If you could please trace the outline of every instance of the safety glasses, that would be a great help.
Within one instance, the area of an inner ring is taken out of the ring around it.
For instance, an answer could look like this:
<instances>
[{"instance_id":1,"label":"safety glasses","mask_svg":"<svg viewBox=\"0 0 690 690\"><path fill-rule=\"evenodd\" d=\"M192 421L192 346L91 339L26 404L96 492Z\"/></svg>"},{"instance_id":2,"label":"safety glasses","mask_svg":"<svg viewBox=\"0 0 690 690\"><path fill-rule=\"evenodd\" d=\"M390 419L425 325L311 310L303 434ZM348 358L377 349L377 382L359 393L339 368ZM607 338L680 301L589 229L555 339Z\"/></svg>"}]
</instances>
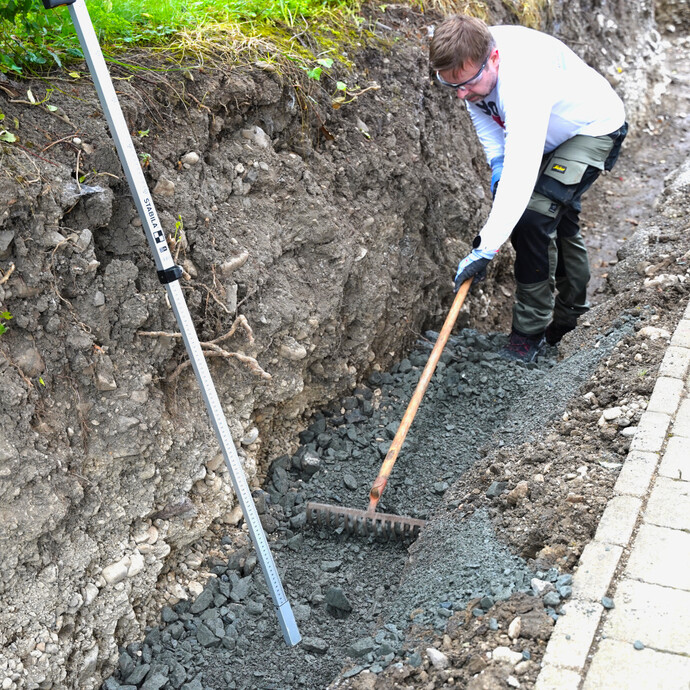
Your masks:
<instances>
[{"instance_id":1,"label":"safety glasses","mask_svg":"<svg viewBox=\"0 0 690 690\"><path fill-rule=\"evenodd\" d=\"M468 87L479 81L488 63L491 53L485 59L477 73L469 79L460 83L451 83L442 78L438 70L436 73L436 79L442 86L454 89L462 89L464 90Z\"/></svg>"}]
</instances>

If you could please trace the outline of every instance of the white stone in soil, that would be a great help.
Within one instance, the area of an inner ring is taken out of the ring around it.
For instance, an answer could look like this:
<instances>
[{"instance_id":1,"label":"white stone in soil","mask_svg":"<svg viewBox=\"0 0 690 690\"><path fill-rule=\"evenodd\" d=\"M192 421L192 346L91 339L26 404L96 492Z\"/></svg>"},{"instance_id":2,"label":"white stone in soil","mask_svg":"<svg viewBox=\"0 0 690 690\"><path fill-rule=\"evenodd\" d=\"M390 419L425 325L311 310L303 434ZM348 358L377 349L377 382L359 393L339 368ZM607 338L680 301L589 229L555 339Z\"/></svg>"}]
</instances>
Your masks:
<instances>
[{"instance_id":1,"label":"white stone in soil","mask_svg":"<svg viewBox=\"0 0 690 690\"><path fill-rule=\"evenodd\" d=\"M442 652L432 647L426 649L427 655L431 664L435 669L442 670L447 668L449 664L449 660L447 656Z\"/></svg>"},{"instance_id":2,"label":"white stone in soil","mask_svg":"<svg viewBox=\"0 0 690 690\"><path fill-rule=\"evenodd\" d=\"M191 165L189 166L195 165L199 162L200 158L199 154L195 151L191 151L181 157L180 161L184 164Z\"/></svg>"},{"instance_id":3,"label":"white stone in soil","mask_svg":"<svg viewBox=\"0 0 690 690\"><path fill-rule=\"evenodd\" d=\"M530 585L534 593L538 596L542 596L549 591L554 591L554 587L552 583L547 581L541 580L537 578L531 578Z\"/></svg>"},{"instance_id":4,"label":"white stone in soil","mask_svg":"<svg viewBox=\"0 0 690 690\"><path fill-rule=\"evenodd\" d=\"M158 181L153 190L153 194L159 196L166 196L170 197L174 195L175 191L175 183L163 177L161 177Z\"/></svg>"},{"instance_id":5,"label":"white stone in soil","mask_svg":"<svg viewBox=\"0 0 690 690\"><path fill-rule=\"evenodd\" d=\"M87 583L84 589L84 605L88 606L92 603L98 594L99 590L94 583Z\"/></svg>"},{"instance_id":6,"label":"white stone in soil","mask_svg":"<svg viewBox=\"0 0 690 690\"><path fill-rule=\"evenodd\" d=\"M516 665L514 671L516 675L524 675L530 671L532 664L531 660L523 660Z\"/></svg>"},{"instance_id":7,"label":"white stone in soil","mask_svg":"<svg viewBox=\"0 0 690 690\"><path fill-rule=\"evenodd\" d=\"M145 565L143 556L141 554L138 550L135 550L131 557L131 562L127 572L127 576L131 578L135 576L144 570Z\"/></svg>"},{"instance_id":8,"label":"white stone in soil","mask_svg":"<svg viewBox=\"0 0 690 690\"><path fill-rule=\"evenodd\" d=\"M116 584L126 579L131 561L128 555L120 559L120 560L105 567L101 573L107 584Z\"/></svg>"},{"instance_id":9,"label":"white stone in soil","mask_svg":"<svg viewBox=\"0 0 690 690\"><path fill-rule=\"evenodd\" d=\"M492 651L492 659L496 661L502 661L507 662L514 666L524 659L521 652L516 652L505 646L500 646Z\"/></svg>"},{"instance_id":10,"label":"white stone in soil","mask_svg":"<svg viewBox=\"0 0 690 690\"><path fill-rule=\"evenodd\" d=\"M281 345L279 349L279 354L284 358L293 361L298 361L304 359L307 355L307 351L305 347L299 343L292 337L288 336Z\"/></svg>"},{"instance_id":11,"label":"white stone in soil","mask_svg":"<svg viewBox=\"0 0 690 690\"><path fill-rule=\"evenodd\" d=\"M621 416L622 412L621 407L615 406L617 407L608 408L603 411L602 415L605 421L612 421L616 419Z\"/></svg>"},{"instance_id":12,"label":"white stone in soil","mask_svg":"<svg viewBox=\"0 0 690 690\"><path fill-rule=\"evenodd\" d=\"M671 335L670 332L665 329L651 326L646 326L642 328L637 332L637 338L648 338L651 340L655 340L659 338L670 339Z\"/></svg>"},{"instance_id":13,"label":"white stone in soil","mask_svg":"<svg viewBox=\"0 0 690 690\"><path fill-rule=\"evenodd\" d=\"M514 618L509 625L508 630L508 634L511 639L516 639L520 636L521 628L521 619L518 615L518 617Z\"/></svg>"},{"instance_id":14,"label":"white stone in soil","mask_svg":"<svg viewBox=\"0 0 690 690\"><path fill-rule=\"evenodd\" d=\"M189 582L188 587L190 594L195 597L198 597L204 589L202 584L194 580Z\"/></svg>"},{"instance_id":15,"label":"white stone in soil","mask_svg":"<svg viewBox=\"0 0 690 690\"><path fill-rule=\"evenodd\" d=\"M597 405L597 400L595 394L591 391L583 395L583 397L586 400L594 407Z\"/></svg>"},{"instance_id":16,"label":"white stone in soil","mask_svg":"<svg viewBox=\"0 0 690 690\"><path fill-rule=\"evenodd\" d=\"M245 433L241 439L241 443L246 446L250 445L256 442L259 436L259 431L257 427L252 427Z\"/></svg>"}]
</instances>

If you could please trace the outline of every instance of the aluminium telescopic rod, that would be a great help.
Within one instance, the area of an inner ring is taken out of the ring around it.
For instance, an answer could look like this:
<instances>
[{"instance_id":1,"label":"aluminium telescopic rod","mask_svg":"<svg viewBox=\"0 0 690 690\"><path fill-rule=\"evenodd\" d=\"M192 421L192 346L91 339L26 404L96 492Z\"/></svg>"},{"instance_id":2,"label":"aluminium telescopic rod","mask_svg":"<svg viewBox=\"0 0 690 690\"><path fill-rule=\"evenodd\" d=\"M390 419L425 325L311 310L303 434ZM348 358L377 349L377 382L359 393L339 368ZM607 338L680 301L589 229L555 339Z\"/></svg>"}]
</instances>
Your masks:
<instances>
[{"instance_id":1,"label":"aluminium telescopic rod","mask_svg":"<svg viewBox=\"0 0 690 690\"><path fill-rule=\"evenodd\" d=\"M261 567L272 598L283 636L287 645L295 646L301 639L291 607L284 591L224 414L179 283L183 271L175 263L168 247L163 229L144 176L84 0L42 0L46 9L67 5L108 124L155 262L160 281L165 287L204 400L213 427L218 440Z\"/></svg>"}]
</instances>

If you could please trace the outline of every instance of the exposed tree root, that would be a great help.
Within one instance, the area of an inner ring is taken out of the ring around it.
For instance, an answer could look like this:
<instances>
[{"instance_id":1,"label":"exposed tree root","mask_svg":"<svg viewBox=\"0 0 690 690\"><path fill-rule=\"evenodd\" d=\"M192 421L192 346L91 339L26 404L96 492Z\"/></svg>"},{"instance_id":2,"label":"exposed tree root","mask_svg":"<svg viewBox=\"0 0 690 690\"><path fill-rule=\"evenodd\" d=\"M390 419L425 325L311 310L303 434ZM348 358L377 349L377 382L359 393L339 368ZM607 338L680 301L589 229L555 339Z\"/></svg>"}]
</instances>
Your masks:
<instances>
[{"instance_id":1,"label":"exposed tree root","mask_svg":"<svg viewBox=\"0 0 690 690\"><path fill-rule=\"evenodd\" d=\"M226 359L234 358L247 365L252 372L266 380L271 380L272 376L262 368L254 357L237 352L231 352L221 347L217 344L228 339L236 332L237 328L241 326L247 334L250 344L254 342L253 332L245 316L241 314L233 323L229 331L212 341L200 342L204 356L208 358L219 357ZM138 331L139 335L151 337L160 337L181 338L182 334L164 331ZM191 365L191 361L187 360L178 365L169 377L169 381L174 382L186 368Z\"/></svg>"}]
</instances>

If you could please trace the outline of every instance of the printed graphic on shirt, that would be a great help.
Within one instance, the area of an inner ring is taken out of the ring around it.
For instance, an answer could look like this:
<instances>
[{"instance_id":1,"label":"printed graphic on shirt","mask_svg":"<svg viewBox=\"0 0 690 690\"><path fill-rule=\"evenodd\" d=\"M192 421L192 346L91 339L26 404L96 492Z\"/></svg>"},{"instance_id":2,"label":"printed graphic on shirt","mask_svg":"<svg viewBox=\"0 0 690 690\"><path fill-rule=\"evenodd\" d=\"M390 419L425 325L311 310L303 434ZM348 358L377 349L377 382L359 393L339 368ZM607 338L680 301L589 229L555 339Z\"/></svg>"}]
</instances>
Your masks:
<instances>
[{"instance_id":1,"label":"printed graphic on shirt","mask_svg":"<svg viewBox=\"0 0 690 690\"><path fill-rule=\"evenodd\" d=\"M567 172L567 167L560 164L554 164L551 168L551 170L560 174L565 174L566 170Z\"/></svg>"},{"instance_id":2,"label":"printed graphic on shirt","mask_svg":"<svg viewBox=\"0 0 690 690\"><path fill-rule=\"evenodd\" d=\"M475 105L487 115L491 117L498 125L505 129L505 124L499 114L498 109L494 101L481 101Z\"/></svg>"}]
</instances>

